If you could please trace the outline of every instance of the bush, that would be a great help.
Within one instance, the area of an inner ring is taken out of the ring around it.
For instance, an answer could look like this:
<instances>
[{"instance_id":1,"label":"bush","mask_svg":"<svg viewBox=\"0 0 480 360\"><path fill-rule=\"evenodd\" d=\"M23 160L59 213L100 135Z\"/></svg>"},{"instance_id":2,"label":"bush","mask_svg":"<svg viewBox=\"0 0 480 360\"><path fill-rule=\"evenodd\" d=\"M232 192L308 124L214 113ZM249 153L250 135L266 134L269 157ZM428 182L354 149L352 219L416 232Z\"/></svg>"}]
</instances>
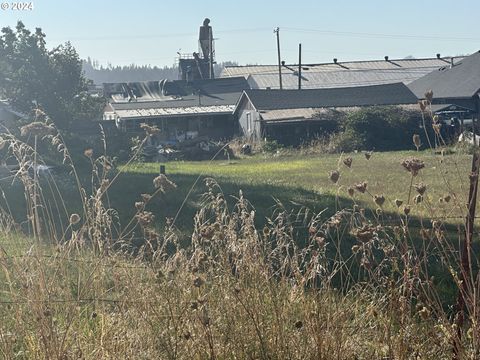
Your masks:
<instances>
[{"instance_id":1,"label":"bush","mask_svg":"<svg viewBox=\"0 0 480 360\"><path fill-rule=\"evenodd\" d=\"M363 134L357 133L349 129L345 130L345 131L333 134L330 139L326 148L326 152L330 153L343 152L350 152L361 149L366 149L366 141Z\"/></svg>"},{"instance_id":2,"label":"bush","mask_svg":"<svg viewBox=\"0 0 480 360\"><path fill-rule=\"evenodd\" d=\"M427 143L423 129L419 128L422 121L420 111L401 109L403 108L391 106L392 107L370 107L348 114L343 124L343 134L335 136L335 140L340 151L362 150L399 150L412 148L412 138L414 134L419 134L422 139L422 143ZM433 133L429 134L433 139Z\"/></svg>"},{"instance_id":3,"label":"bush","mask_svg":"<svg viewBox=\"0 0 480 360\"><path fill-rule=\"evenodd\" d=\"M277 140L268 140L262 144L262 151L265 152L269 153L273 153L275 152L283 147L281 144L279 144Z\"/></svg>"}]
</instances>

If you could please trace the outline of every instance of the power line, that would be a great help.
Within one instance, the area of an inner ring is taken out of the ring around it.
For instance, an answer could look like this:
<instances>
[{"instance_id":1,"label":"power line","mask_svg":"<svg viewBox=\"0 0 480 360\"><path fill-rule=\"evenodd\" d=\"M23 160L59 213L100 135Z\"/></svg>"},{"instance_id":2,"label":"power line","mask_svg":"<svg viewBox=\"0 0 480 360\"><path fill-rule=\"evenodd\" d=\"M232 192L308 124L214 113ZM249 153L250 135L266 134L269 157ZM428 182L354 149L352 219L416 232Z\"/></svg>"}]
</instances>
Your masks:
<instances>
[{"instance_id":1,"label":"power line","mask_svg":"<svg viewBox=\"0 0 480 360\"><path fill-rule=\"evenodd\" d=\"M480 38L472 37L455 37L439 35L419 35L397 34L375 33L354 32L338 31L316 29L296 28L292 28L286 27L282 29L289 31L296 32L313 33L317 33L336 36L352 36L374 38L402 39L417 40L439 40L446 41L444 40L459 41L480 41Z\"/></svg>"}]
</instances>

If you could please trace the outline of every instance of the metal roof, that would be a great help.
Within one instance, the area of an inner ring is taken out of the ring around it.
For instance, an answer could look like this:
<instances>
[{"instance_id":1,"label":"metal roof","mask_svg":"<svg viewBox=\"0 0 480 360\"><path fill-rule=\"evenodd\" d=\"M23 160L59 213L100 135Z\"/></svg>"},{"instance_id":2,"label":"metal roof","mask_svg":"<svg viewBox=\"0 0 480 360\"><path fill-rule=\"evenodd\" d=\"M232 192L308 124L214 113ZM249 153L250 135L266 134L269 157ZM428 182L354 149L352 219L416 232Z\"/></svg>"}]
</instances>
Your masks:
<instances>
[{"instance_id":1,"label":"metal roof","mask_svg":"<svg viewBox=\"0 0 480 360\"><path fill-rule=\"evenodd\" d=\"M250 88L244 77L233 77L235 78L214 79L191 81L158 81L127 83L104 84L105 94L113 111L122 119L145 118L187 115L194 114L198 115L215 113L224 114L233 113L236 104L243 90Z\"/></svg>"},{"instance_id":2,"label":"metal roof","mask_svg":"<svg viewBox=\"0 0 480 360\"><path fill-rule=\"evenodd\" d=\"M363 86L344 88L316 89L294 90L266 90L256 89L246 90L239 101L239 105L243 98L247 97L257 111L266 110L295 109L308 108L337 107L371 106L380 105L416 104L419 99L402 83L381 85Z\"/></svg>"},{"instance_id":3,"label":"metal roof","mask_svg":"<svg viewBox=\"0 0 480 360\"><path fill-rule=\"evenodd\" d=\"M434 99L445 98L470 98L480 91L480 51L462 59L462 61L456 62L453 67L448 66L444 66L413 82L408 87L420 98L424 97L425 92L432 90Z\"/></svg>"},{"instance_id":4,"label":"metal roof","mask_svg":"<svg viewBox=\"0 0 480 360\"><path fill-rule=\"evenodd\" d=\"M382 84L400 82L407 84L439 68L450 64L451 59L456 63L463 58L453 58L404 59L360 61L314 64L302 64L302 88L320 88L343 87ZM221 77L244 76L248 81L251 87L255 89L262 89L269 88L274 89L279 88L278 65L252 65L250 66L227 66L222 70ZM298 65L288 65L282 67L282 81L284 89L298 89Z\"/></svg>"},{"instance_id":5,"label":"metal roof","mask_svg":"<svg viewBox=\"0 0 480 360\"><path fill-rule=\"evenodd\" d=\"M166 108L135 109L116 110L115 112L120 119L135 119L139 118L144 119L152 118L169 117L191 115L197 115L199 116L211 114L232 114L235 109L235 105L222 105L218 106L196 106L188 107Z\"/></svg>"}]
</instances>

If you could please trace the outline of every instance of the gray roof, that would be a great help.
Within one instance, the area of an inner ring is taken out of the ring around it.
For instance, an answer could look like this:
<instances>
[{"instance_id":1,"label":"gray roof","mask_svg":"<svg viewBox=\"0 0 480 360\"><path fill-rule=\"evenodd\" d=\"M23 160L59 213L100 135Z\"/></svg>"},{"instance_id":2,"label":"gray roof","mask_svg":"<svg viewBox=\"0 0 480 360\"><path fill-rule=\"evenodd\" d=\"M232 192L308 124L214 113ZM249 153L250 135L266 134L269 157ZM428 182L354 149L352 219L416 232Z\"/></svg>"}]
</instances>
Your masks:
<instances>
[{"instance_id":1,"label":"gray roof","mask_svg":"<svg viewBox=\"0 0 480 360\"><path fill-rule=\"evenodd\" d=\"M104 91L114 111L127 110L163 109L184 108L218 107L235 105L239 98L243 90L250 89L247 81L242 77L202 80L187 82L182 80L174 81L157 81L130 83L104 84Z\"/></svg>"},{"instance_id":2,"label":"gray roof","mask_svg":"<svg viewBox=\"0 0 480 360\"><path fill-rule=\"evenodd\" d=\"M381 85L363 86L344 88L318 89L294 90L269 90L253 89L245 91L244 96L248 96L254 107L258 110L294 109L303 108L342 107L385 105L415 104L418 99L403 83Z\"/></svg>"},{"instance_id":3,"label":"gray roof","mask_svg":"<svg viewBox=\"0 0 480 360\"><path fill-rule=\"evenodd\" d=\"M420 99L424 97L425 92L432 90L434 98L470 98L480 91L480 51L479 51L454 64L454 67L446 66L434 71L410 84L409 87Z\"/></svg>"},{"instance_id":4,"label":"gray roof","mask_svg":"<svg viewBox=\"0 0 480 360\"><path fill-rule=\"evenodd\" d=\"M323 88L359 86L402 82L407 84L439 68L448 65L451 61L458 62L463 58L456 58L401 59L344 62L316 64L304 64L302 72L302 88ZM255 89L262 89L269 88L274 89L279 88L278 65L252 65L248 66L229 66L223 69L221 75L222 77L243 76L247 79L251 87ZM284 89L298 89L298 65L287 65L282 68L282 81Z\"/></svg>"}]
</instances>

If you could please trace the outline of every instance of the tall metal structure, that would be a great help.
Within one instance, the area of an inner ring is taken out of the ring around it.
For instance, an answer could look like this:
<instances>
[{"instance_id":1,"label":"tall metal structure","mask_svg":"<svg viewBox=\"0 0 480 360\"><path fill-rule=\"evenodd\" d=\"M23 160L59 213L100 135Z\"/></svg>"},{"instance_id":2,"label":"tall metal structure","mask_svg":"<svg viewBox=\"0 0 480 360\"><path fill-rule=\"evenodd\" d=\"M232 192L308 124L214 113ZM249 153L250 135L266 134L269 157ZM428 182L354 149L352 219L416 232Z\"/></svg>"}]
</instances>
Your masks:
<instances>
[{"instance_id":1,"label":"tall metal structure","mask_svg":"<svg viewBox=\"0 0 480 360\"><path fill-rule=\"evenodd\" d=\"M198 52L195 52L191 55L186 55L180 54L179 63L180 79L189 81L203 79L214 79L214 64L215 62L214 57L215 53L212 27L210 25L210 19L206 18L199 30Z\"/></svg>"}]
</instances>

